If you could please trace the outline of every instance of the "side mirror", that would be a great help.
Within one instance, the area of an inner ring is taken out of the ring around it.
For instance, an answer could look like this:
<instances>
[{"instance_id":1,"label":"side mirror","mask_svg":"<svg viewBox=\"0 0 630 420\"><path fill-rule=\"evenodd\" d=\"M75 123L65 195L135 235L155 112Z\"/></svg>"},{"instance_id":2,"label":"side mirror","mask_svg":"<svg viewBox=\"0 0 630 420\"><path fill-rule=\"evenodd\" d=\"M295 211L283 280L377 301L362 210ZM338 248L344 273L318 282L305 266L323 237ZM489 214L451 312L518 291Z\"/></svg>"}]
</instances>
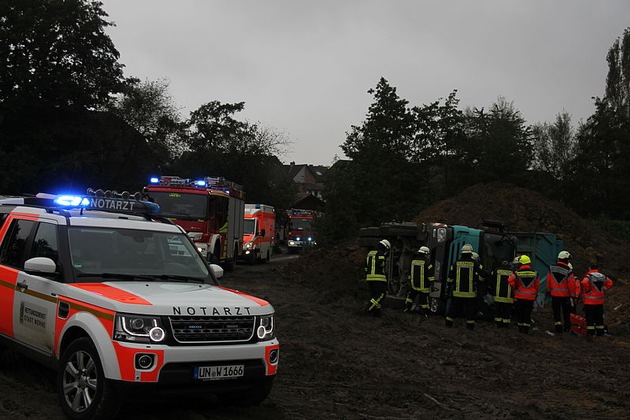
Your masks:
<instances>
[{"instance_id":1,"label":"side mirror","mask_svg":"<svg viewBox=\"0 0 630 420\"><path fill-rule=\"evenodd\" d=\"M57 269L56 263L50 258L46 257L35 257L26 261L24 266L24 270L29 273L34 274L55 274Z\"/></svg>"},{"instance_id":2,"label":"side mirror","mask_svg":"<svg viewBox=\"0 0 630 420\"><path fill-rule=\"evenodd\" d=\"M212 264L212 263L208 265L210 269L216 278L218 279L223 277L224 271L222 267L216 264Z\"/></svg>"}]
</instances>

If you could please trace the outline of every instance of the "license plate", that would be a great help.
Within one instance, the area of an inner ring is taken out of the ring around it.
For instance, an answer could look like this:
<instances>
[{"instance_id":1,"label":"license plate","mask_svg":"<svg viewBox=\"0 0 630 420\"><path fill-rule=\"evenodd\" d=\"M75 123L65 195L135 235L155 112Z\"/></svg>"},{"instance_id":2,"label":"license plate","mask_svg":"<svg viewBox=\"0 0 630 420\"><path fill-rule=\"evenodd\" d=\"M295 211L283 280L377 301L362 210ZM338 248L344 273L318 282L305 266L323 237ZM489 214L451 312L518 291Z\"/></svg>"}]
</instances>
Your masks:
<instances>
[{"instance_id":1,"label":"license plate","mask_svg":"<svg viewBox=\"0 0 630 420\"><path fill-rule=\"evenodd\" d=\"M216 380L229 379L236 378L244 376L244 365L226 365L224 366L205 366L195 367L194 372L194 378L198 380Z\"/></svg>"}]
</instances>

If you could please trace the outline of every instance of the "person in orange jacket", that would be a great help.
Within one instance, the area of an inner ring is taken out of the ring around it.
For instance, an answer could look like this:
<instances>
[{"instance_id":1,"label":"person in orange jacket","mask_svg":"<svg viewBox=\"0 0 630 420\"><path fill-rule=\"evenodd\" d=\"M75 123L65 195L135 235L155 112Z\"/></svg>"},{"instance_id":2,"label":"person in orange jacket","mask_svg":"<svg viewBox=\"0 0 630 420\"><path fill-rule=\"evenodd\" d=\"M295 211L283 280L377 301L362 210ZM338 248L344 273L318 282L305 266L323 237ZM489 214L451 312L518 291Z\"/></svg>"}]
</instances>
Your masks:
<instances>
[{"instance_id":1,"label":"person in orange jacket","mask_svg":"<svg viewBox=\"0 0 630 420\"><path fill-rule=\"evenodd\" d=\"M520 333L528 334L531 326L531 315L534 303L538 294L540 281L537 272L531 268L531 260L529 256L525 255L521 255L518 259L519 267L515 272L510 275L508 282L513 290L516 301L515 306L515 312L518 329Z\"/></svg>"},{"instance_id":2,"label":"person in orange jacket","mask_svg":"<svg viewBox=\"0 0 630 420\"><path fill-rule=\"evenodd\" d=\"M568 251L561 251L558 255L556 264L550 266L546 280L546 292L551 296L552 310L554 322L555 333L569 332L571 327L570 315L573 311L572 299L574 292L575 275L569 265L569 259L572 257Z\"/></svg>"},{"instance_id":3,"label":"person in orange jacket","mask_svg":"<svg viewBox=\"0 0 630 420\"><path fill-rule=\"evenodd\" d=\"M604 300L605 292L613 286L613 281L604 274L599 271L597 262L590 264L590 269L585 275L581 282L582 300L584 307L585 316L587 325L587 335L591 335L603 336L605 332L604 319Z\"/></svg>"}]
</instances>

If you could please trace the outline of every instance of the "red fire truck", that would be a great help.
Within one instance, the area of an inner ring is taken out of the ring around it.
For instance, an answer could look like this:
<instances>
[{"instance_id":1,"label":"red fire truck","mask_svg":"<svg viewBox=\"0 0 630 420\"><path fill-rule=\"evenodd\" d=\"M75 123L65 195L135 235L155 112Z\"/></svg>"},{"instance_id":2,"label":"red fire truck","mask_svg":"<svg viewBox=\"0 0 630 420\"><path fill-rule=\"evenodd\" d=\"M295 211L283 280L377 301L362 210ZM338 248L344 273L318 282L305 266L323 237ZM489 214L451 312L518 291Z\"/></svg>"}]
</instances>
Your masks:
<instances>
[{"instance_id":1,"label":"red fire truck","mask_svg":"<svg viewBox=\"0 0 630 420\"><path fill-rule=\"evenodd\" d=\"M235 262L242 252L242 243L244 227L244 216L245 194L241 186L233 182L220 177L206 177L199 179L181 178L177 176L162 176L151 178L149 185L145 187L145 193L161 207L161 215L172 220L184 229L208 261L222 264L228 269L233 268Z\"/></svg>"},{"instance_id":2,"label":"red fire truck","mask_svg":"<svg viewBox=\"0 0 630 420\"><path fill-rule=\"evenodd\" d=\"M298 252L303 249L312 247L316 245L316 236L317 234L314 228L314 222L319 213L313 210L301 209L291 209L287 211L287 216L286 239L289 252Z\"/></svg>"}]
</instances>

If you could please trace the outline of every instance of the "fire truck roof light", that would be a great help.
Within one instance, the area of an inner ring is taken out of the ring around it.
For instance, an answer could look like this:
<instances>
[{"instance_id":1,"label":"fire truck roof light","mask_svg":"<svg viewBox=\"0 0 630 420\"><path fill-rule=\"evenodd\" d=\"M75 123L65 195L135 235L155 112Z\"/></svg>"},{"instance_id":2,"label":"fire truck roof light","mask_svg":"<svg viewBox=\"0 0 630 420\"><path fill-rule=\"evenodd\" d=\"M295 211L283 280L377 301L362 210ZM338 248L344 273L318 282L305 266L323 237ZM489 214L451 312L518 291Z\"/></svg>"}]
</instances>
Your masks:
<instances>
[{"instance_id":1,"label":"fire truck roof light","mask_svg":"<svg viewBox=\"0 0 630 420\"><path fill-rule=\"evenodd\" d=\"M207 185L206 181L204 180L196 180L195 182L195 186L202 187L206 187Z\"/></svg>"},{"instance_id":2,"label":"fire truck roof light","mask_svg":"<svg viewBox=\"0 0 630 420\"><path fill-rule=\"evenodd\" d=\"M160 183L160 179L157 177L151 177L149 182L151 183L149 184L158 184Z\"/></svg>"}]
</instances>

